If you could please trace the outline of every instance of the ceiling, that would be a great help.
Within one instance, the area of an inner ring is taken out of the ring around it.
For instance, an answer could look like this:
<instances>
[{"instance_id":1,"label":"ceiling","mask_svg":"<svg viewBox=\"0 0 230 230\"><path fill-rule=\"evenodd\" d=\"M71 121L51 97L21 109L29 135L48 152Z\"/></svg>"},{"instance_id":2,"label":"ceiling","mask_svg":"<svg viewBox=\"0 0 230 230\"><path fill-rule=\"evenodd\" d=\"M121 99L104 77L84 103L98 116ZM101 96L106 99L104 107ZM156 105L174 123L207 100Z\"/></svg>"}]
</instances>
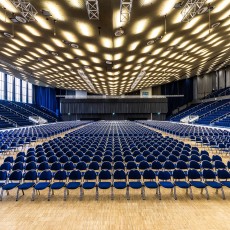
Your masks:
<instances>
[{"instance_id":1,"label":"ceiling","mask_svg":"<svg viewBox=\"0 0 230 230\"><path fill-rule=\"evenodd\" d=\"M19 10L14 7L10 0L2 0L0 12L0 68L23 79L32 79L35 84L43 83L50 86L69 89L84 90L93 93L111 95L119 95L140 89L213 71L222 66L229 64L230 44L230 0L207 0L206 3L214 7L210 14L210 31L209 27L209 12L194 17L190 22L181 22L181 14L182 8L176 10L174 6L179 0L134 0L129 22L120 22L120 0L99 0L99 20L89 20L86 7L85 0L31 0L29 1L39 13L35 16L36 21L24 23L13 23L9 18L20 15ZM117 37L113 34L121 27L124 31L124 35ZM45 17L40 10L49 11L52 16ZM77 44L78 48L73 48L62 41ZM161 36L162 37L151 45L147 45L148 42ZM13 38L5 37L4 32L11 34ZM219 26L212 28L213 24L220 22ZM111 61L112 65L105 62Z\"/></svg>"}]
</instances>

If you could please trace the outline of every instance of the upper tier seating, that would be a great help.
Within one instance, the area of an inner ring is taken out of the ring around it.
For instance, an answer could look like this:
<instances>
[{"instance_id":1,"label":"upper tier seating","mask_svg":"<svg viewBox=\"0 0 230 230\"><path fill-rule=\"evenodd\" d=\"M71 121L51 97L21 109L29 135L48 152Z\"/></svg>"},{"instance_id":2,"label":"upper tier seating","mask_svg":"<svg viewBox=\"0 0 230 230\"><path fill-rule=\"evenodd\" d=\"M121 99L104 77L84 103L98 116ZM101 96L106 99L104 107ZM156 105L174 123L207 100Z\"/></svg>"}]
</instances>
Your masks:
<instances>
[{"instance_id":1,"label":"upper tier seating","mask_svg":"<svg viewBox=\"0 0 230 230\"><path fill-rule=\"evenodd\" d=\"M53 122L60 121L60 119L55 114L51 112L47 109L41 108L38 106L36 106L24 103L7 101L3 100L0 100L0 116L3 116L0 120L0 128L5 128L15 126L24 126L33 125L33 123L29 119L30 116L37 116L41 117L45 119L49 122Z\"/></svg>"},{"instance_id":2,"label":"upper tier seating","mask_svg":"<svg viewBox=\"0 0 230 230\"><path fill-rule=\"evenodd\" d=\"M204 99L214 98L217 97L230 95L230 87L227 88L221 89L220 89L213 92L204 97Z\"/></svg>"}]
</instances>

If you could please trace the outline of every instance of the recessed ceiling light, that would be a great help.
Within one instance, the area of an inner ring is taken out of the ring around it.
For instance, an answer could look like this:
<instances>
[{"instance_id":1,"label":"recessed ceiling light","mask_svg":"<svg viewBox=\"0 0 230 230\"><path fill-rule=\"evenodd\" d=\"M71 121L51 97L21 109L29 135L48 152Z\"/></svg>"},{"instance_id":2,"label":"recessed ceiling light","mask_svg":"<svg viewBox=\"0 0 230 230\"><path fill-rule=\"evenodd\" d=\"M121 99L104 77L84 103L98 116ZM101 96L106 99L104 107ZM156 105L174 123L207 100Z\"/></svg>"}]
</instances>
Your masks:
<instances>
[{"instance_id":1,"label":"recessed ceiling light","mask_svg":"<svg viewBox=\"0 0 230 230\"><path fill-rule=\"evenodd\" d=\"M155 43L155 39L151 39L153 40L149 40L147 43L147 45L153 45Z\"/></svg>"},{"instance_id":2,"label":"recessed ceiling light","mask_svg":"<svg viewBox=\"0 0 230 230\"><path fill-rule=\"evenodd\" d=\"M170 51L176 48L176 46L171 46L167 48L167 51Z\"/></svg>"},{"instance_id":3,"label":"recessed ceiling light","mask_svg":"<svg viewBox=\"0 0 230 230\"><path fill-rule=\"evenodd\" d=\"M79 47L79 45L75 43L70 43L69 45L73 48L78 49Z\"/></svg>"},{"instance_id":4,"label":"recessed ceiling light","mask_svg":"<svg viewBox=\"0 0 230 230\"><path fill-rule=\"evenodd\" d=\"M6 37L10 38L14 38L15 37L11 34L7 32L5 32L2 34Z\"/></svg>"},{"instance_id":5,"label":"recessed ceiling light","mask_svg":"<svg viewBox=\"0 0 230 230\"><path fill-rule=\"evenodd\" d=\"M212 6L207 7L209 6L205 6L201 8L197 11L198 16L199 15L204 14L209 12L209 9L211 11L215 8Z\"/></svg>"},{"instance_id":6,"label":"recessed ceiling light","mask_svg":"<svg viewBox=\"0 0 230 230\"><path fill-rule=\"evenodd\" d=\"M25 24L27 22L25 18L20 16L17 16L15 17L17 21L22 23Z\"/></svg>"},{"instance_id":7,"label":"recessed ceiling light","mask_svg":"<svg viewBox=\"0 0 230 230\"><path fill-rule=\"evenodd\" d=\"M184 1L182 1L177 3L173 6L175 7L173 8L178 9L182 8Z\"/></svg>"},{"instance_id":8,"label":"recessed ceiling light","mask_svg":"<svg viewBox=\"0 0 230 230\"><path fill-rule=\"evenodd\" d=\"M106 64L111 65L113 64L112 61L106 60Z\"/></svg>"},{"instance_id":9,"label":"recessed ceiling light","mask_svg":"<svg viewBox=\"0 0 230 230\"><path fill-rule=\"evenodd\" d=\"M162 36L158 36L155 40L157 41L162 39L164 37Z\"/></svg>"},{"instance_id":10,"label":"recessed ceiling light","mask_svg":"<svg viewBox=\"0 0 230 230\"><path fill-rule=\"evenodd\" d=\"M217 23L212 24L211 27L214 28L218 27L220 24L220 22L215 22Z\"/></svg>"},{"instance_id":11,"label":"recessed ceiling light","mask_svg":"<svg viewBox=\"0 0 230 230\"><path fill-rule=\"evenodd\" d=\"M120 28L116 30L114 34L115 34L116 37L122 36L124 33L124 32L123 28Z\"/></svg>"}]
</instances>

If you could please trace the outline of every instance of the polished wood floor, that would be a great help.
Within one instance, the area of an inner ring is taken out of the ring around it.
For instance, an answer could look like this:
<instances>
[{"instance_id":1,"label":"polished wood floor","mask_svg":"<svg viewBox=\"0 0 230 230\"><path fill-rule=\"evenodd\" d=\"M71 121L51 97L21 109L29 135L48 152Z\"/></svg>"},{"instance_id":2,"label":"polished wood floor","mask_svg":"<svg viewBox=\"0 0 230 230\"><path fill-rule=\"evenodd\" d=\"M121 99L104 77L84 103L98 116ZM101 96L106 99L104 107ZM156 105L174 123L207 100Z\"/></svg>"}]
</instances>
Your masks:
<instances>
[{"instance_id":1,"label":"polished wood floor","mask_svg":"<svg viewBox=\"0 0 230 230\"><path fill-rule=\"evenodd\" d=\"M230 189L225 188L226 200L222 200L220 192L217 195L213 189L209 189L210 200L206 200L205 194L200 194L200 190L193 189L194 196L194 200L191 200L184 190L177 189L178 200L174 200L169 190L162 189L162 200L158 199L155 194L155 190L146 190L146 200L141 199L140 191L130 190L130 200L128 201L125 196L125 191L121 191L115 190L115 200L110 200L110 191L100 191L99 200L95 201L95 190L89 191L85 191L84 197L82 201L79 200L79 190L71 191L67 201L63 201L63 190L56 192L49 202L47 196L48 190L43 191L36 197L35 201L31 201L32 190L25 191L25 195L20 197L19 201L15 202L16 190L11 190L9 196L4 196L3 200L0 204L0 229L14 229L18 230L23 229L43 230L76 229L98 229L102 230L113 229L152 229L156 230L160 229L171 230L193 230L200 229L214 230L218 229L225 230L230 229ZM229 160L229 157L224 157L224 161Z\"/></svg>"}]
</instances>

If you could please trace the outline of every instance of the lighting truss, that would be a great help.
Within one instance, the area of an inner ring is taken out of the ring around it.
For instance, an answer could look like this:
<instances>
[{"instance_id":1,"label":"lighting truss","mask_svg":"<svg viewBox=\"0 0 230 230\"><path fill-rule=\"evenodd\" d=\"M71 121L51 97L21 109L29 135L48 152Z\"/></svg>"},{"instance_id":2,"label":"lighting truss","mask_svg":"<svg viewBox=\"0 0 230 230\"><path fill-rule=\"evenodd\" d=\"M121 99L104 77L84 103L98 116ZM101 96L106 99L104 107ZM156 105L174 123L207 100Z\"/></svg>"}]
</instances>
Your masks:
<instances>
[{"instance_id":1,"label":"lighting truss","mask_svg":"<svg viewBox=\"0 0 230 230\"><path fill-rule=\"evenodd\" d=\"M24 0L9 0L18 10L19 8L19 10L22 15L27 21L27 22L36 21L35 17L38 13L34 6L28 1Z\"/></svg>"},{"instance_id":2,"label":"lighting truss","mask_svg":"<svg viewBox=\"0 0 230 230\"><path fill-rule=\"evenodd\" d=\"M94 92L96 91L95 87L93 85L86 74L84 72L82 69L78 69L77 71L80 76L86 83Z\"/></svg>"},{"instance_id":3,"label":"lighting truss","mask_svg":"<svg viewBox=\"0 0 230 230\"><path fill-rule=\"evenodd\" d=\"M199 10L203 7L207 0L188 0L184 7L183 8L181 12L182 16L182 22L188 22L192 20L197 14Z\"/></svg>"},{"instance_id":4,"label":"lighting truss","mask_svg":"<svg viewBox=\"0 0 230 230\"><path fill-rule=\"evenodd\" d=\"M120 0L120 22L127 22L131 19L130 18L132 7L133 0Z\"/></svg>"},{"instance_id":5,"label":"lighting truss","mask_svg":"<svg viewBox=\"0 0 230 230\"><path fill-rule=\"evenodd\" d=\"M98 0L85 0L86 4L87 12L88 12L88 16L90 20L99 20L99 7Z\"/></svg>"},{"instance_id":6,"label":"lighting truss","mask_svg":"<svg viewBox=\"0 0 230 230\"><path fill-rule=\"evenodd\" d=\"M131 88L131 90L133 90L144 76L146 75L146 71L144 71L142 70L138 75L136 79L132 85Z\"/></svg>"}]
</instances>

